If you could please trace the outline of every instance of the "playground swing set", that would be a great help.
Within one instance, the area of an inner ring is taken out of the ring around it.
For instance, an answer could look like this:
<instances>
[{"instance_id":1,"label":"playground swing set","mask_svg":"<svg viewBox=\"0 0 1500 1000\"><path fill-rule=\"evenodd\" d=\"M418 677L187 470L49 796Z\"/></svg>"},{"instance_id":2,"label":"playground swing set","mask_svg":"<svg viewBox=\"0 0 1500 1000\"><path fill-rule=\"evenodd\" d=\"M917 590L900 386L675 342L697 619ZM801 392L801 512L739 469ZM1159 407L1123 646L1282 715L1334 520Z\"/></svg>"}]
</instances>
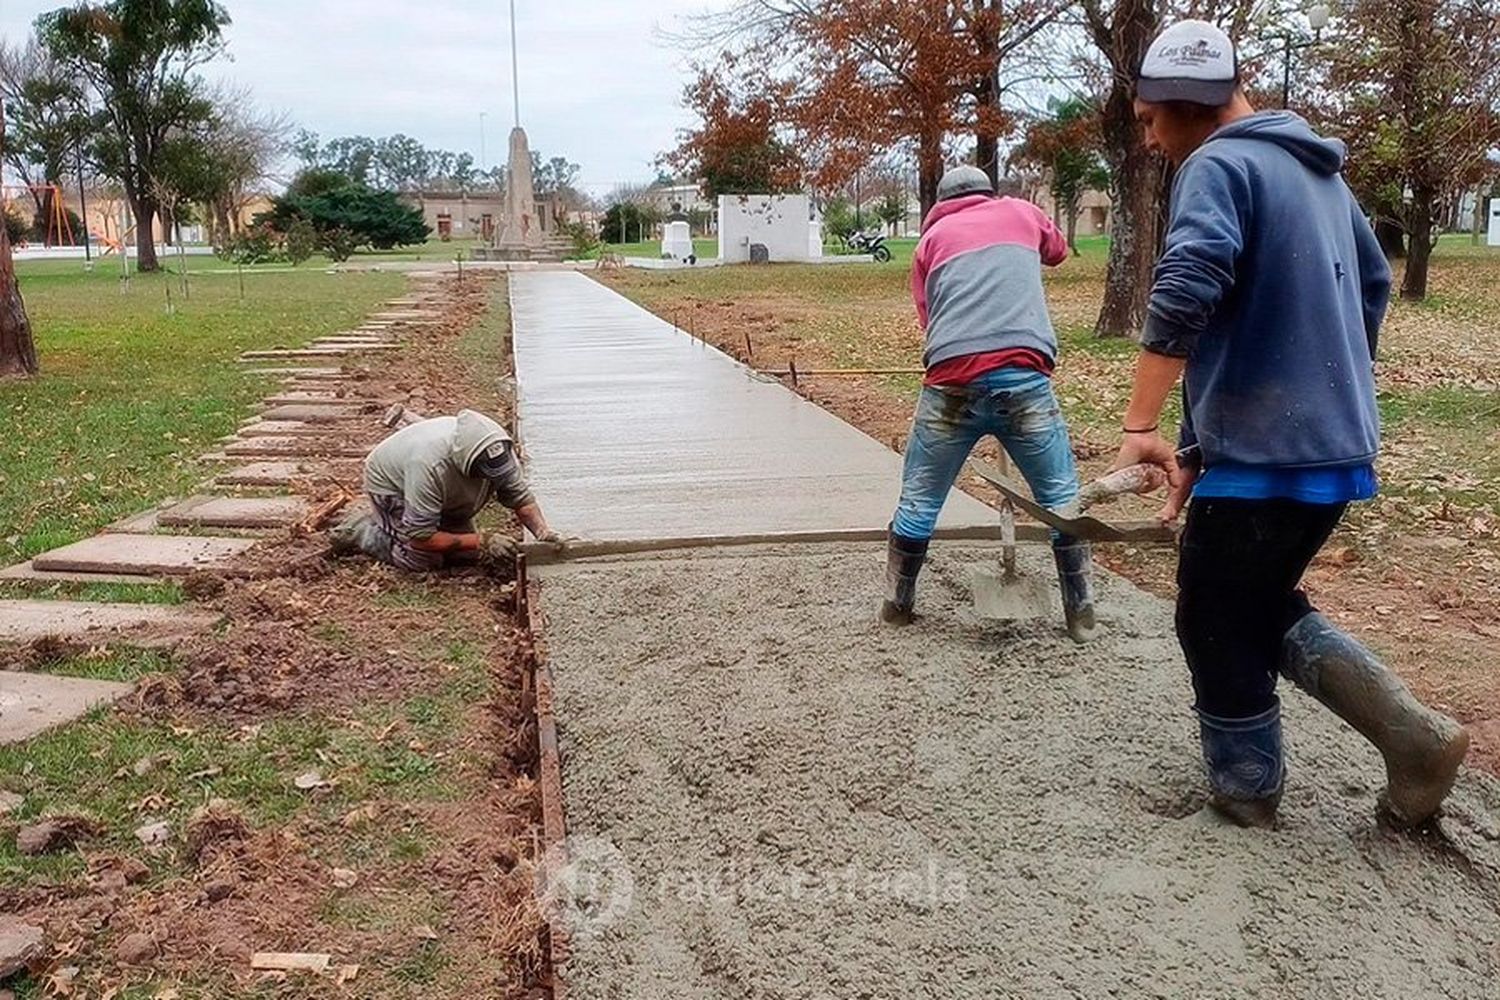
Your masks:
<instances>
[{"instance_id":1,"label":"playground swing set","mask_svg":"<svg viewBox=\"0 0 1500 1000\"><path fill-rule=\"evenodd\" d=\"M53 184L29 185L0 185L0 198L7 203L24 195L49 207L43 237L43 245L47 247L78 245L75 236L61 186ZM122 240L110 236L108 232L103 234L87 233L87 220L83 220L85 239L100 250L102 256L122 249ZM107 231L109 222L106 218L105 225Z\"/></svg>"}]
</instances>

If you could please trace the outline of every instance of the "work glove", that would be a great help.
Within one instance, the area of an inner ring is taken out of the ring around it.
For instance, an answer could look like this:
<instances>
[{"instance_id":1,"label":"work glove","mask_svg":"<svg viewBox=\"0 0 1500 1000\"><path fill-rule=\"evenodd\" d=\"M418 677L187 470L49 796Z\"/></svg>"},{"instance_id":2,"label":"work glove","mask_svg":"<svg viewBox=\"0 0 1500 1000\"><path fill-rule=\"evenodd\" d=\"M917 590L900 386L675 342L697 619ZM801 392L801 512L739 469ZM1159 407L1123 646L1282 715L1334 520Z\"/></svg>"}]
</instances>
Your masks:
<instances>
[{"instance_id":1,"label":"work glove","mask_svg":"<svg viewBox=\"0 0 1500 1000\"><path fill-rule=\"evenodd\" d=\"M514 562L519 550L517 541L508 535L497 532L485 532L480 535L479 557L482 562L493 563Z\"/></svg>"}]
</instances>

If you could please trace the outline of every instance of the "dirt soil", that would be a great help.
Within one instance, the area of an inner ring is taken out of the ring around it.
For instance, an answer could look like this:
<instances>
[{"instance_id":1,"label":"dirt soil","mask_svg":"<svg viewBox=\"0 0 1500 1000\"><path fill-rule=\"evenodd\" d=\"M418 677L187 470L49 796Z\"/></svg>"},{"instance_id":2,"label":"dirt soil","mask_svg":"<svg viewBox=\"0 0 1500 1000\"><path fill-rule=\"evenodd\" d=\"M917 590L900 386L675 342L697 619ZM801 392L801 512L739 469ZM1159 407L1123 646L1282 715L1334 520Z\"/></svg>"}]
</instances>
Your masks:
<instances>
[{"instance_id":1,"label":"dirt soil","mask_svg":"<svg viewBox=\"0 0 1500 1000\"><path fill-rule=\"evenodd\" d=\"M1441 828L1404 836L1379 829L1373 815L1384 772L1372 748L1308 697L1284 693L1290 773L1280 829L1267 833L1232 829L1206 812L1186 675L1172 642L1169 604L1107 574L1101 585L1104 637L1086 649L1069 644L1056 621L985 625L970 612L967 572L997 557L994 548L945 546L923 576L917 625L898 631L875 623L883 550L875 545L707 552L548 568L541 583L550 663L556 679L572 863L558 893L575 933L567 976L573 997L811 998L838 997L1494 997L1500 963L1500 782L1473 771L1464 774ZM1025 550L1022 571L1047 574L1042 553Z\"/></svg>"},{"instance_id":2,"label":"dirt soil","mask_svg":"<svg viewBox=\"0 0 1500 1000\"><path fill-rule=\"evenodd\" d=\"M228 804L189 828L172 874L148 880L135 857L91 854L87 880L0 893L0 910L43 924L54 944L53 969L42 979L76 995L108 995L147 974L115 953L132 934L146 934L154 945L148 973L182 984L171 996L434 996L440 974L445 996L530 997L546 980L541 918L532 891L540 805L536 784L534 701L511 614L514 584L474 570L438 576L413 598L411 576L365 561L328 559L324 534L291 531L271 539L228 573L193 575L184 586L190 598L225 615L223 627L180 648L180 670L143 677L125 714L185 731L218 726L253 740L264 726L288 719L326 720L328 728L358 727L360 715L440 690L445 678L441 647L455 632L488 669L487 696L466 707L462 725L439 756L477 764L457 766L461 792L450 800L374 795L346 812L303 808L286 823L253 828ZM441 414L469 405L510 419L509 403L496 380L507 364L499 336L478 360L457 341L482 318L497 283L470 277L459 287L448 281L444 324L410 330L410 344L359 369L360 395ZM247 964L251 950L319 951L366 958L364 971L268 986ZM361 868L357 890L330 885L332 865L361 851L384 859ZM304 487L326 494L335 484L358 491L358 465ZM415 897L440 916L416 938L408 930ZM406 725L395 723L377 741L423 752ZM55 969L82 965L84 977L57 986ZM390 846L404 840L433 845L409 856ZM385 432L374 425L358 432L373 443ZM334 920L341 907L357 915Z\"/></svg>"},{"instance_id":3,"label":"dirt soil","mask_svg":"<svg viewBox=\"0 0 1500 1000\"><path fill-rule=\"evenodd\" d=\"M1472 738L1470 762L1500 776L1500 672L1494 669L1492 652L1500 630L1500 524L1495 518L1386 495L1372 504L1357 505L1307 577L1307 588L1322 611L1381 653L1425 701L1453 714L1469 728ZM857 323L835 338L805 336L809 321L841 324L804 296L753 291L742 296L709 297L661 276L619 272L601 276L601 280L744 362L763 368L848 368L850 355L888 367L917 366L920 341L908 300L880 298L860 303ZM1402 314L1393 318L1383 339L1381 386L1497 386L1493 361L1482 345L1491 341L1493 320ZM1123 412L1129 388L1119 359L1066 349L1055 380L1066 413L1106 412L1108 434L1074 421L1073 446L1085 481L1107 471L1118 444L1113 415ZM919 380L915 377L804 377L789 386L897 451L904 451ZM1464 475L1418 427L1404 427L1387 436L1382 473L1443 483ZM1098 561L1158 596L1175 596L1175 560L1159 549L1098 545ZM1090 281L1065 278L1049 286L1049 302L1059 329L1092 322L1098 306L1097 289ZM1124 518L1154 516L1160 501L1128 500L1097 513ZM966 492L993 504L998 496L975 478L957 484ZM992 462L1000 452L992 439L983 441L975 456Z\"/></svg>"}]
</instances>

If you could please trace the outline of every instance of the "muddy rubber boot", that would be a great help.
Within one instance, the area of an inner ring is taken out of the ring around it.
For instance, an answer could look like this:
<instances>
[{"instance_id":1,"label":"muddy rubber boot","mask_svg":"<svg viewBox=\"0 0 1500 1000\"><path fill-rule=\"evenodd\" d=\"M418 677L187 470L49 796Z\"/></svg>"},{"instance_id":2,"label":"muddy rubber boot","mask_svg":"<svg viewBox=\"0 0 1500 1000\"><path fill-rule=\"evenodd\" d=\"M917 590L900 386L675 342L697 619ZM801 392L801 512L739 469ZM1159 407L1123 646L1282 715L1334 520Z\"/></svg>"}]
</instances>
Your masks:
<instances>
[{"instance_id":1,"label":"muddy rubber boot","mask_svg":"<svg viewBox=\"0 0 1500 1000\"><path fill-rule=\"evenodd\" d=\"M1388 785L1379 802L1392 824L1407 829L1433 817L1452 787L1469 745L1469 735L1457 721L1420 703L1397 677L1369 651L1318 613L1310 613L1289 630L1284 641L1281 668L1283 675L1328 707L1374 745L1385 760Z\"/></svg>"},{"instance_id":2,"label":"muddy rubber boot","mask_svg":"<svg viewBox=\"0 0 1500 1000\"><path fill-rule=\"evenodd\" d=\"M1211 789L1210 807L1239 826L1269 829L1274 827L1282 791L1284 772L1279 703L1260 715L1239 719L1226 719L1199 712L1200 734L1204 765Z\"/></svg>"},{"instance_id":3,"label":"muddy rubber boot","mask_svg":"<svg viewBox=\"0 0 1500 1000\"><path fill-rule=\"evenodd\" d=\"M391 563L393 541L381 526L374 514L368 511L357 511L348 515L338 524L329 530L330 555L341 558L364 554L384 563Z\"/></svg>"},{"instance_id":4,"label":"muddy rubber boot","mask_svg":"<svg viewBox=\"0 0 1500 1000\"><path fill-rule=\"evenodd\" d=\"M1064 537L1053 540L1053 553L1057 568L1067 633L1076 643L1083 644L1093 638L1096 628L1092 579L1091 545L1073 538Z\"/></svg>"},{"instance_id":5,"label":"muddy rubber boot","mask_svg":"<svg viewBox=\"0 0 1500 1000\"><path fill-rule=\"evenodd\" d=\"M916 595L916 583L929 546L929 541L907 538L888 531L888 555L886 575L886 594L880 612L881 621L895 625L905 625L912 622Z\"/></svg>"}]
</instances>

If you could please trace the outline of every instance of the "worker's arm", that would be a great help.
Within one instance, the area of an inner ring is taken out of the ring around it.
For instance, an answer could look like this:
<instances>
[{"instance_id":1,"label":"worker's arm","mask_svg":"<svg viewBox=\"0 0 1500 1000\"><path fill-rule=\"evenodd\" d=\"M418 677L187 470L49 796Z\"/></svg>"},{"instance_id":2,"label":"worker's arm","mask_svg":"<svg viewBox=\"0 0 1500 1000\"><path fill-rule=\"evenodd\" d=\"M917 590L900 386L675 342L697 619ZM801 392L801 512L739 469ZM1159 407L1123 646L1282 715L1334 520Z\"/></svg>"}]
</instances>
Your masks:
<instances>
[{"instance_id":1,"label":"worker's arm","mask_svg":"<svg viewBox=\"0 0 1500 1000\"><path fill-rule=\"evenodd\" d=\"M514 512L517 518L526 529L538 540L544 542L555 542L560 540L559 535L549 527L540 506L533 501L516 508Z\"/></svg>"},{"instance_id":2,"label":"worker's arm","mask_svg":"<svg viewBox=\"0 0 1500 1000\"><path fill-rule=\"evenodd\" d=\"M421 538L410 538L408 543L412 549L429 552L448 553L477 550L483 546L483 536L479 533L455 533L436 531L432 535Z\"/></svg>"},{"instance_id":3,"label":"worker's arm","mask_svg":"<svg viewBox=\"0 0 1500 1000\"><path fill-rule=\"evenodd\" d=\"M1181 378L1187 359L1158 353L1147 348L1139 356L1131 399L1123 421L1123 443L1113 468L1120 469L1143 463L1158 466L1166 472L1170 489L1169 497L1159 516L1164 523L1175 520L1190 495L1195 477L1179 465L1176 448L1162 437L1158 429L1165 402Z\"/></svg>"}]
</instances>

